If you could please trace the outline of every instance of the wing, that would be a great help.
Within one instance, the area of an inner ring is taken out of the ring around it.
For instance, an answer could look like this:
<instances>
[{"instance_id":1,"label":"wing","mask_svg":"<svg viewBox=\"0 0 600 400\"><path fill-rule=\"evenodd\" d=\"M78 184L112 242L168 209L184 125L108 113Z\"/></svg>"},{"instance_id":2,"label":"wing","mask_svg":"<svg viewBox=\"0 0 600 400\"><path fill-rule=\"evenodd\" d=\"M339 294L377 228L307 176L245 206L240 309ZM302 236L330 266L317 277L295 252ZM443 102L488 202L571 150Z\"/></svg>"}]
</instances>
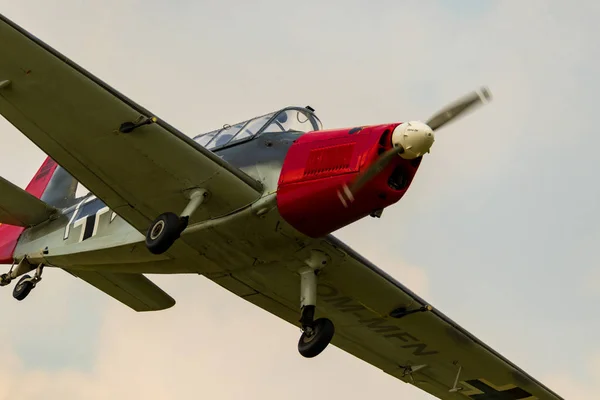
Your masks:
<instances>
[{"instance_id":1,"label":"wing","mask_svg":"<svg viewBox=\"0 0 600 400\"><path fill-rule=\"evenodd\" d=\"M329 317L335 325L334 345L379 368L398 379L415 386L440 399L468 400L519 399L560 400L559 396L468 332L408 289L334 237L330 236L307 244L307 249L327 254L332 260L319 274L317 317ZM300 279L296 272L304 265L299 261L288 260L277 265L268 264L214 279L221 286L293 324L298 325Z\"/></svg>"},{"instance_id":2,"label":"wing","mask_svg":"<svg viewBox=\"0 0 600 400\"><path fill-rule=\"evenodd\" d=\"M45 221L57 213L57 210L3 178L0 176L0 224L5 224L26 227L33 226Z\"/></svg>"},{"instance_id":3,"label":"wing","mask_svg":"<svg viewBox=\"0 0 600 400\"><path fill-rule=\"evenodd\" d=\"M327 303L327 311L338 318L347 321L351 327L339 330L350 343L340 343L340 347L366 361L379 358L384 371L441 399L525 399L556 400L562 398L539 382L439 311L430 307L428 303L333 236L328 236L327 243L345 255L342 267L332 272L323 286L323 302ZM345 304L340 299L351 298Z\"/></svg>"},{"instance_id":4,"label":"wing","mask_svg":"<svg viewBox=\"0 0 600 400\"><path fill-rule=\"evenodd\" d=\"M145 311L156 311L166 309L175 305L175 300L142 274L134 274L102 272L74 270L66 270L71 274L83 280L136 311L140 312Z\"/></svg>"},{"instance_id":5,"label":"wing","mask_svg":"<svg viewBox=\"0 0 600 400\"><path fill-rule=\"evenodd\" d=\"M192 216L190 223L226 214L243 207L257 199L262 189L260 183L224 161L145 109L124 96L4 17L0 14L0 113L24 134L113 210L144 234L151 221L164 211L181 212L187 203L186 191L200 187L207 189L212 198ZM142 125L128 133L121 133L122 128L138 123Z\"/></svg>"}]
</instances>

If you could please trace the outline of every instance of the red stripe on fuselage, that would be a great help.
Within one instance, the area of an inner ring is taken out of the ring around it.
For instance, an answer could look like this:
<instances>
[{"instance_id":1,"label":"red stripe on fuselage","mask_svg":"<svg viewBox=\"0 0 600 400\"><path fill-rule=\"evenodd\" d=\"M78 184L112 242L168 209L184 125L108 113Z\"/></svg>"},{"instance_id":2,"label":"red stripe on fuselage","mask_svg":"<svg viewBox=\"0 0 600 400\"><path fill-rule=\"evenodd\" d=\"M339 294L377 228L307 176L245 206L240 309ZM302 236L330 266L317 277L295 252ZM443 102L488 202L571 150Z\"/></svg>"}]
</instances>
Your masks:
<instances>
[{"instance_id":1,"label":"red stripe on fuselage","mask_svg":"<svg viewBox=\"0 0 600 400\"><path fill-rule=\"evenodd\" d=\"M13 255L19 239L25 228L21 227L0 224L0 264L12 264L13 260ZM52 159L48 157L37 172L25 190L37 198L41 198L49 183L58 165Z\"/></svg>"}]
</instances>

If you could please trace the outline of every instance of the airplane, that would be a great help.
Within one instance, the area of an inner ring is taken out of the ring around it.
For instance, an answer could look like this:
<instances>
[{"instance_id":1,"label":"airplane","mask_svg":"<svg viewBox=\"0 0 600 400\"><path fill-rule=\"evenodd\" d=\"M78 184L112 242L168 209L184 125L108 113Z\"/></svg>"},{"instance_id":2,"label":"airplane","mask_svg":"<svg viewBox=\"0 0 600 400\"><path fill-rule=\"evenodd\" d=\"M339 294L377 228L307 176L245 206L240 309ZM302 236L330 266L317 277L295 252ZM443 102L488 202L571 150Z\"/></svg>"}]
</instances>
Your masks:
<instances>
[{"instance_id":1,"label":"airplane","mask_svg":"<svg viewBox=\"0 0 600 400\"><path fill-rule=\"evenodd\" d=\"M412 291L332 235L334 231L369 216L376 218L405 195L422 161L433 144L437 130L492 99L486 87L460 98L424 122L416 120L325 130L312 107L289 107L194 137L187 136L0 14L0 113L48 156L25 190L0 177L0 264L12 265L0 278L2 287L14 281L13 298L23 301L41 281L44 267L60 268L138 312L170 309L176 302L144 274L199 274L245 300L302 329L298 352L307 359L321 354L330 343L389 374L440 399L498 400L503 399L562 399L557 394L450 319ZM87 187L89 193L79 197L77 187Z\"/></svg>"}]
</instances>

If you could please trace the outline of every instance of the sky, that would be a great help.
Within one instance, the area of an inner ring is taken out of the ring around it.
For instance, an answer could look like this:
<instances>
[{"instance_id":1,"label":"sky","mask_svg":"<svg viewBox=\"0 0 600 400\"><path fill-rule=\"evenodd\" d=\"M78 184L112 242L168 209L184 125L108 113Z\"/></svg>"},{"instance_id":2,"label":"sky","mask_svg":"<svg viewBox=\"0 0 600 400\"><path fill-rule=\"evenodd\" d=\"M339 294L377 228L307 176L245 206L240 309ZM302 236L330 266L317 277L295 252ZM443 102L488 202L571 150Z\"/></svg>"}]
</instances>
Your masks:
<instances>
[{"instance_id":1,"label":"sky","mask_svg":"<svg viewBox=\"0 0 600 400\"><path fill-rule=\"evenodd\" d=\"M405 198L385 211L381 219L365 219L336 232L337 236L513 362L567 399L594 399L600 377L599 315L596 306L600 300L600 275L597 252L600 234L599 136L593 124L598 111L600 52L599 3L580 0L575 7L565 2L545 0L511 1L308 0L301 2L267 0L243 1L73 0L0 1L0 12L142 105L190 136L290 105L312 105L327 128L343 127L427 118L450 101L482 85L490 86L494 102L440 131ZM202 396L221 399L307 399L325 399L402 398L422 400L432 397L331 346L316 359L303 359L296 351L299 330L198 276L151 276L178 301L174 308L156 313L137 313L62 271L46 269L44 279L23 303L12 299L12 286L0 291L0 349L0 399L190 399ZM46 156L5 120L0 119L0 175L24 188Z\"/></svg>"}]
</instances>

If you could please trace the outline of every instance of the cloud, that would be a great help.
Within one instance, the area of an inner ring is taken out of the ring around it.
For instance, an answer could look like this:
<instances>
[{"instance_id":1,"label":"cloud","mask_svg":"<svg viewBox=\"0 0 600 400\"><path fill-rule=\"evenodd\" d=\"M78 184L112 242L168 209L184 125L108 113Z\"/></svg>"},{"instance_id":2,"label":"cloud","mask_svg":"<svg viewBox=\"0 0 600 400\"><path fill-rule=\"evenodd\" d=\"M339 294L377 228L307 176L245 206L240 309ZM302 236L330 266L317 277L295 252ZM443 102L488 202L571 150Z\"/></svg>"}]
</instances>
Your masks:
<instances>
[{"instance_id":1,"label":"cloud","mask_svg":"<svg viewBox=\"0 0 600 400\"><path fill-rule=\"evenodd\" d=\"M418 390L390 377L381 376L382 372L335 348L327 349L318 359L306 360L296 353L296 343L299 336L298 330L201 278L164 277L155 280L168 290L177 288L178 306L167 311L151 314L136 314L111 300L103 314L103 321L91 371L83 372L68 368L56 370L25 368L9 347L7 357L0 358L1 385L0 399L17 398L25 400L42 398L57 399L104 399L108 398L191 399L199 395L230 399L259 397L301 399L307 395L303 387L310 387L319 392L318 397L370 395L377 396L392 392L418 399L425 398ZM74 352L81 345L75 340L72 344Z\"/></svg>"},{"instance_id":2,"label":"cloud","mask_svg":"<svg viewBox=\"0 0 600 400\"><path fill-rule=\"evenodd\" d=\"M586 364L598 327L593 301L582 305L580 280L597 264L593 237L598 237L596 180L598 138L593 129L598 88L597 4L583 1L577 7L557 2L489 2L485 8L445 3L384 1L368 6L358 1L328 2L308 1L293 5L263 1L249 4L214 2L107 1L100 3L64 1L59 8L42 1L17 2L1 0L2 12L124 93L191 135L290 104L312 104L328 128L426 117L467 90L488 83L494 94L494 103L442 131L406 197L379 220L369 218L339 232L339 236L380 267L534 375L567 398L592 398L599 371L595 363ZM63 272L46 271L43 282L24 303L15 303L6 290L0 302L3 312L0 366L0 399L196 398L199 394L222 398L305 398L309 385L314 398L412 397L418 400L431 397L332 347L315 360L303 360L296 352L297 329L199 278L178 276L156 278L179 302L175 308L154 314L136 314ZM44 158L39 149L0 119L0 172L12 181L24 187ZM588 237L585 247L576 244Z\"/></svg>"},{"instance_id":3,"label":"cloud","mask_svg":"<svg viewBox=\"0 0 600 400\"><path fill-rule=\"evenodd\" d=\"M547 376L545 380L552 383L553 387L566 398L574 400L591 400L597 398L597 387L596 382L600 381L600 353L596 350L589 354L587 361L583 366L584 368L574 371L563 370L557 373Z\"/></svg>"}]
</instances>

